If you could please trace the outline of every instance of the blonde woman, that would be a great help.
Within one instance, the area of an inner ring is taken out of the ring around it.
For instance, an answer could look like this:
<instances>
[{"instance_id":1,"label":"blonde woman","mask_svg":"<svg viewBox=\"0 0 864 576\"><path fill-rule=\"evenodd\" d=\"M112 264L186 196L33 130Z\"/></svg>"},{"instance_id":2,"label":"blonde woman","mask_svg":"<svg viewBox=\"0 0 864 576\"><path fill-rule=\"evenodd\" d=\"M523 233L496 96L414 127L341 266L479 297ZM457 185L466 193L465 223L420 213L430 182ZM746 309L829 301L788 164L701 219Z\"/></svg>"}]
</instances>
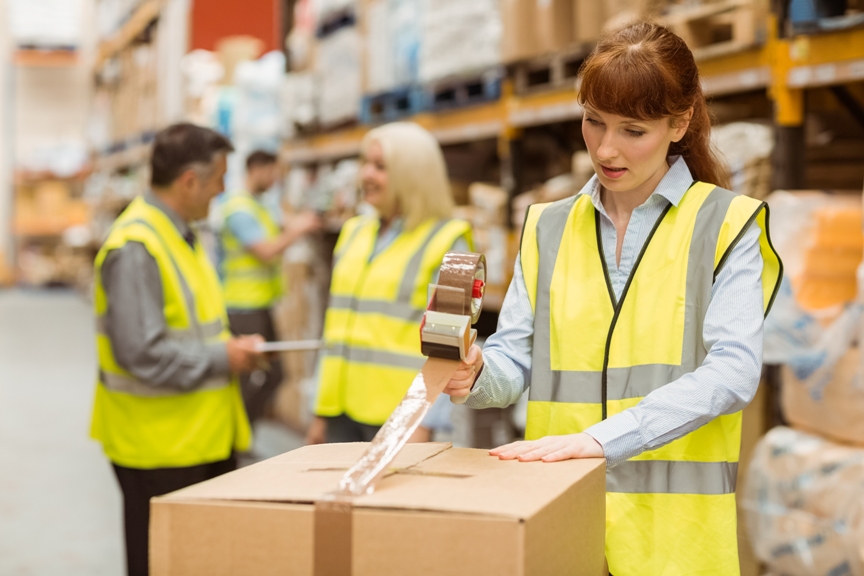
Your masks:
<instances>
[{"instance_id":1,"label":"blonde woman","mask_svg":"<svg viewBox=\"0 0 864 576\"><path fill-rule=\"evenodd\" d=\"M358 216L345 223L334 251L334 267L324 331L327 349L320 363L315 419L307 435L307 443L370 441L398 404L425 360L420 352L419 327L426 305L428 284L434 283L444 254L449 250L469 251L471 247L470 224L451 218L453 201L442 153L437 141L424 129L412 123L393 123L371 130L361 143L362 164L359 177L363 200L377 210L376 216ZM428 441L431 429L446 423L450 401L442 396L413 437L413 441Z\"/></svg>"}]
</instances>

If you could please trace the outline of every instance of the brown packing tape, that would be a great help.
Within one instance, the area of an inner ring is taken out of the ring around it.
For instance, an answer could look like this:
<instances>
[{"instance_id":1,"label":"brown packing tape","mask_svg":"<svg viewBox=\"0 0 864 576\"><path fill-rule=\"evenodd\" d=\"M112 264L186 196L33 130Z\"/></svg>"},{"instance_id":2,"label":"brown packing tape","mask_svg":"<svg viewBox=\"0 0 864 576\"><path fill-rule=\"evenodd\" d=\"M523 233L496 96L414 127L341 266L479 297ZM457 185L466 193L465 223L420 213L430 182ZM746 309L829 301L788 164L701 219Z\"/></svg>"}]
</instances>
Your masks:
<instances>
[{"instance_id":1,"label":"brown packing tape","mask_svg":"<svg viewBox=\"0 0 864 576\"><path fill-rule=\"evenodd\" d=\"M352 527L353 521L351 500L339 497L316 502L314 514L314 576L350 576L352 572Z\"/></svg>"},{"instance_id":2,"label":"brown packing tape","mask_svg":"<svg viewBox=\"0 0 864 576\"><path fill-rule=\"evenodd\" d=\"M354 496L370 493L380 479L386 473L387 468L419 425L429 408L441 393L459 366L461 362L437 358L428 358L403 399L373 439L365 453L346 473L340 482L340 493L346 496Z\"/></svg>"},{"instance_id":3,"label":"brown packing tape","mask_svg":"<svg viewBox=\"0 0 864 576\"><path fill-rule=\"evenodd\" d=\"M445 256L440 269L438 285L450 288L454 288L457 290L436 290L436 304L435 308L438 312L472 316L472 324L479 318L480 304L472 302L473 289L475 277L485 280L485 258L482 254L453 252L448 252Z\"/></svg>"}]
</instances>

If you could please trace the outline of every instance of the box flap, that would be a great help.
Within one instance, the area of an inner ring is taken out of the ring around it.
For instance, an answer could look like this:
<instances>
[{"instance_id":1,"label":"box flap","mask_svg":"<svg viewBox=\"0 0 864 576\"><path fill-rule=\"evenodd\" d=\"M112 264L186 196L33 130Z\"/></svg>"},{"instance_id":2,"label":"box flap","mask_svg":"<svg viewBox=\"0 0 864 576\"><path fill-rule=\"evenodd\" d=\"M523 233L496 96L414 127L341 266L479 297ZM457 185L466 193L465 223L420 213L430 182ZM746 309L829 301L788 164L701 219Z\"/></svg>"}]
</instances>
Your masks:
<instances>
[{"instance_id":1,"label":"box flap","mask_svg":"<svg viewBox=\"0 0 864 576\"><path fill-rule=\"evenodd\" d=\"M383 479L373 494L355 498L354 506L364 508L402 509L465 513L528 519L582 478L605 466L602 459L571 460L557 463L502 461L483 450L454 448L449 444L407 444L394 462L393 473ZM311 503L336 489L344 471L358 459L368 444L361 443L309 446L162 497L168 500L196 500L205 499Z\"/></svg>"},{"instance_id":2,"label":"box flap","mask_svg":"<svg viewBox=\"0 0 864 576\"><path fill-rule=\"evenodd\" d=\"M503 461L491 456L484 450L453 448L424 461L404 472L384 479L375 493L358 499L354 504L359 507L394 508L482 514L527 519L538 512L581 479L599 468L605 474L604 459L570 460L556 463Z\"/></svg>"},{"instance_id":3,"label":"box flap","mask_svg":"<svg viewBox=\"0 0 864 576\"><path fill-rule=\"evenodd\" d=\"M310 503L335 490L345 471L359 459L367 447L368 443L339 443L304 447L169 494L163 498L188 500L201 499L270 501ZM451 447L449 443L408 444L398 455L390 468L395 471L413 466Z\"/></svg>"}]
</instances>

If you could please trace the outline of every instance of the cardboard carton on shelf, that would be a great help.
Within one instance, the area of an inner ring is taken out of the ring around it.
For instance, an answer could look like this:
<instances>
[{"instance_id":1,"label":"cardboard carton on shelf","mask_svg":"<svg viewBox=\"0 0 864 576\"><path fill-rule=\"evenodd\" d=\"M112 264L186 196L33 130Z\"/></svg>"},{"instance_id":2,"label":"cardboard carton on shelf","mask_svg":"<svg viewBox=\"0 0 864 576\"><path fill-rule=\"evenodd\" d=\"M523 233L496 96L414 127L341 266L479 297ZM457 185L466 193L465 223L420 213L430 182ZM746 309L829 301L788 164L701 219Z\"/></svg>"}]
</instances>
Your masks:
<instances>
[{"instance_id":1,"label":"cardboard carton on shelf","mask_svg":"<svg viewBox=\"0 0 864 576\"><path fill-rule=\"evenodd\" d=\"M568 461L554 464L501 461L482 450L452 448L449 444L408 444L372 494L355 498L351 507L335 514L316 504L335 488L344 471L362 455L366 443L308 446L151 501L150 552L152 576L256 574L260 576L321 574L324 559L350 557L351 576L383 576L467 574L506 576L606 575L604 556L605 497L605 462L600 459Z\"/></svg>"},{"instance_id":2,"label":"cardboard carton on shelf","mask_svg":"<svg viewBox=\"0 0 864 576\"><path fill-rule=\"evenodd\" d=\"M541 51L550 52L566 48L574 42L574 5L572 0L536 0L537 24L537 34Z\"/></svg>"},{"instance_id":3,"label":"cardboard carton on shelf","mask_svg":"<svg viewBox=\"0 0 864 576\"><path fill-rule=\"evenodd\" d=\"M861 359L860 349L856 347L849 350L840 360L834 368L830 381L816 388L810 388L796 377L792 369L784 366L782 370L782 407L784 415L793 427L825 436L836 441L864 446L864 383L860 382Z\"/></svg>"},{"instance_id":4,"label":"cardboard carton on shelf","mask_svg":"<svg viewBox=\"0 0 864 576\"><path fill-rule=\"evenodd\" d=\"M573 6L572 10L573 16L574 36L576 41L580 43L585 43L594 42L599 38L604 22L606 21L608 9L605 2L600 2L589 0L573 0Z\"/></svg>"},{"instance_id":5,"label":"cardboard carton on shelf","mask_svg":"<svg viewBox=\"0 0 864 576\"><path fill-rule=\"evenodd\" d=\"M502 62L509 63L534 57L542 52L537 30L537 19L536 0L501 0L501 10L503 31L501 43Z\"/></svg>"}]
</instances>

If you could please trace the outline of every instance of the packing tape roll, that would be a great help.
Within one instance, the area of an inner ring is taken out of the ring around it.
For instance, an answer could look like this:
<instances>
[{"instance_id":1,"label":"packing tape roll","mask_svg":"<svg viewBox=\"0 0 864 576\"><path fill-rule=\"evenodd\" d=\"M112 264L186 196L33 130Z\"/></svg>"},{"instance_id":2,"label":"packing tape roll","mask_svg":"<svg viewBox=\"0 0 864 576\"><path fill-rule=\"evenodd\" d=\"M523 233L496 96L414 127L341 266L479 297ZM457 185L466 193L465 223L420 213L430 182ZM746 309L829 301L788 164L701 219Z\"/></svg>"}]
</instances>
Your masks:
<instances>
[{"instance_id":1,"label":"packing tape roll","mask_svg":"<svg viewBox=\"0 0 864 576\"><path fill-rule=\"evenodd\" d=\"M486 274L485 255L473 253L449 252L444 255L439 275L438 285L458 290L438 290L436 294L436 311L447 313L471 316L471 324L476 323L480 315L485 288ZM478 294L475 293L475 280L480 280Z\"/></svg>"}]
</instances>

